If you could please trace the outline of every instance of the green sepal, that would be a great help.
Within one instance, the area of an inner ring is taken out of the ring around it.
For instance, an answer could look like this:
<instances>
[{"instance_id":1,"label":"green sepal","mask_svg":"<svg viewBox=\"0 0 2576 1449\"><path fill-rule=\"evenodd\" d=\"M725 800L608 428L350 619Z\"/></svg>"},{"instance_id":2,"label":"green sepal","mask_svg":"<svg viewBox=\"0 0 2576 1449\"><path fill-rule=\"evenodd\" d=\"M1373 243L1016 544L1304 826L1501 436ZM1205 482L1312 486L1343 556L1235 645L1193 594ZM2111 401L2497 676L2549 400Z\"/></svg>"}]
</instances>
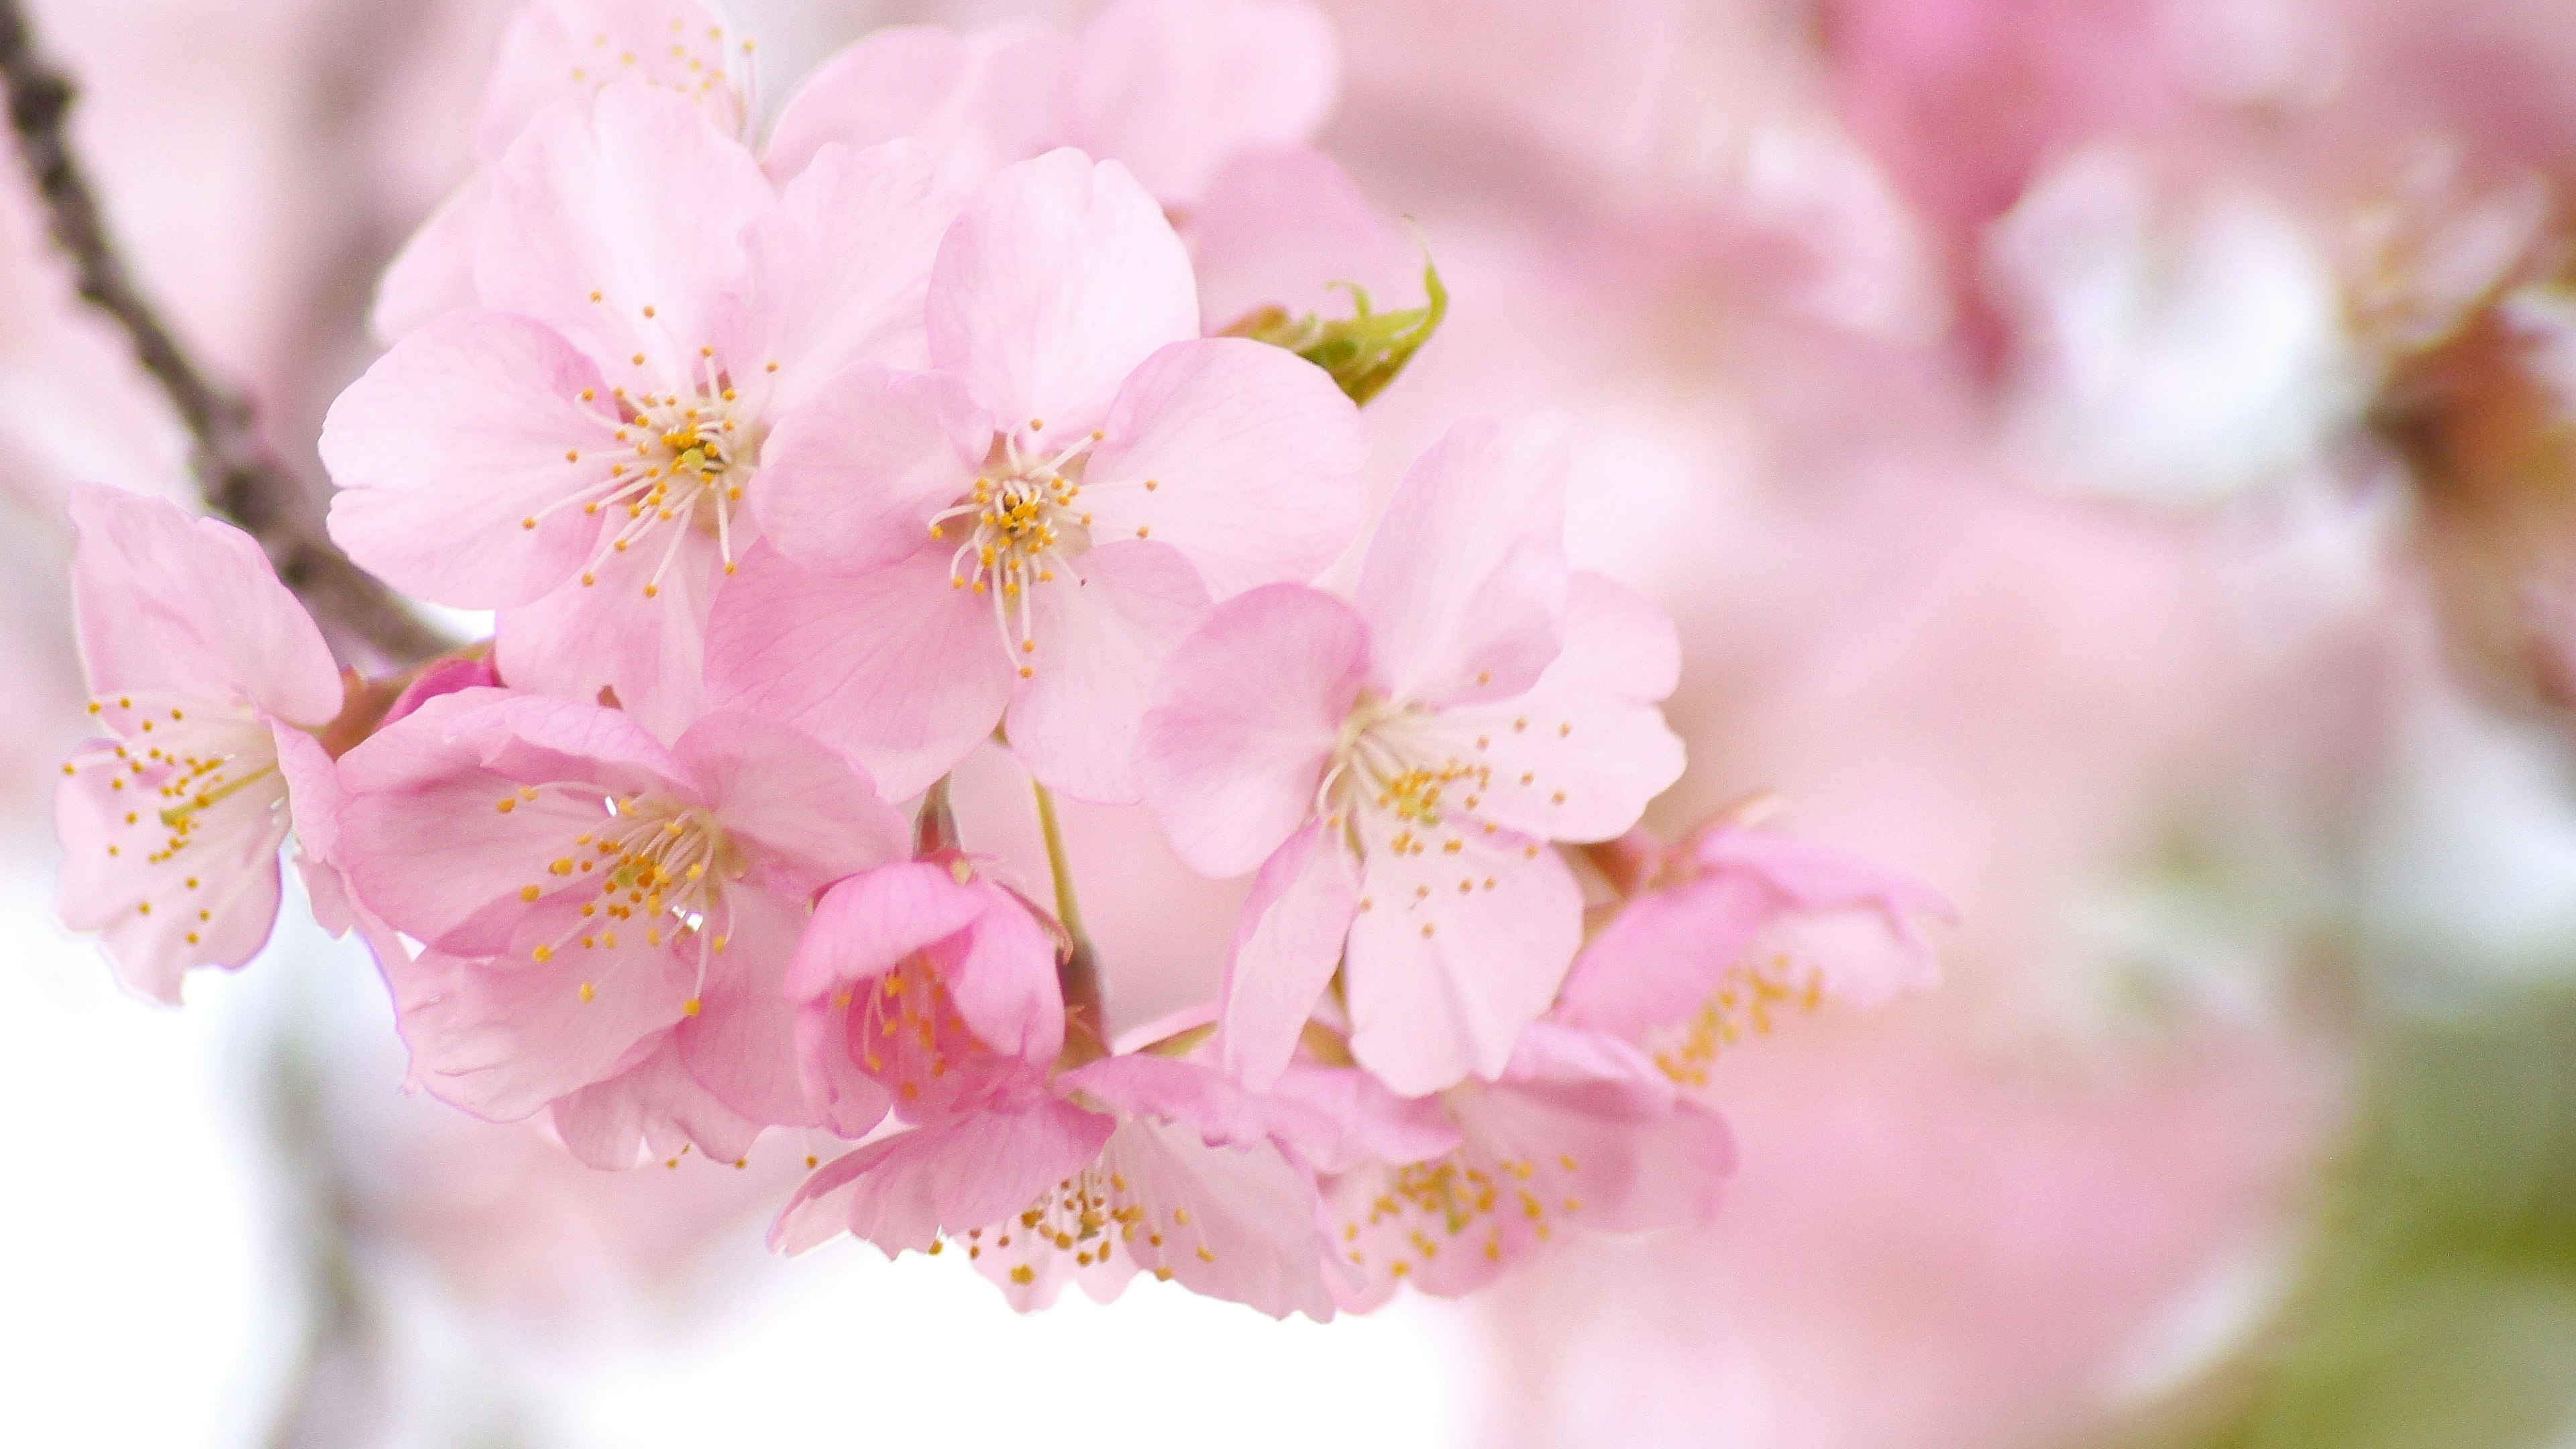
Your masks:
<instances>
[{"instance_id":1,"label":"green sepal","mask_svg":"<svg viewBox=\"0 0 2576 1449\"><path fill-rule=\"evenodd\" d=\"M1449 296L1435 265L1426 256L1424 282L1427 301L1424 307L1384 313L1374 312L1367 290L1353 283L1336 283L1353 298L1354 315L1330 320L1311 312L1299 318L1276 306L1262 308L1227 328L1225 335L1243 337L1290 350L1326 371L1355 404L1365 405L1396 380L1417 353L1436 334L1447 314Z\"/></svg>"}]
</instances>

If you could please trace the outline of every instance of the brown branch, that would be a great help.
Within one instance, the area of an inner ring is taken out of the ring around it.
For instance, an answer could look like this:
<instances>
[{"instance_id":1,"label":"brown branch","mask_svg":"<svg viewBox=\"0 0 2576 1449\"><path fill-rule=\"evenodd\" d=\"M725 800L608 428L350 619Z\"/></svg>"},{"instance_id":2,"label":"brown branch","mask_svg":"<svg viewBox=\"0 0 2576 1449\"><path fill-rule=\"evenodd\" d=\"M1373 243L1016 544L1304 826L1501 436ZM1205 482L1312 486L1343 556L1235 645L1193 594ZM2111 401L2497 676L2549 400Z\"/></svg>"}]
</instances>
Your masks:
<instances>
[{"instance_id":1,"label":"brown branch","mask_svg":"<svg viewBox=\"0 0 2576 1449\"><path fill-rule=\"evenodd\" d=\"M194 442L193 464L207 503L259 541L284 581L333 632L364 641L393 665L411 665L452 647L452 642L413 616L389 590L350 561L326 536L316 499L289 473L260 435L248 403L209 380L143 296L128 273L64 132L75 93L70 81L39 54L21 0L0 0L0 79L20 157L46 208L53 240L74 264L78 295L111 318L129 336L138 363L163 393Z\"/></svg>"}]
</instances>

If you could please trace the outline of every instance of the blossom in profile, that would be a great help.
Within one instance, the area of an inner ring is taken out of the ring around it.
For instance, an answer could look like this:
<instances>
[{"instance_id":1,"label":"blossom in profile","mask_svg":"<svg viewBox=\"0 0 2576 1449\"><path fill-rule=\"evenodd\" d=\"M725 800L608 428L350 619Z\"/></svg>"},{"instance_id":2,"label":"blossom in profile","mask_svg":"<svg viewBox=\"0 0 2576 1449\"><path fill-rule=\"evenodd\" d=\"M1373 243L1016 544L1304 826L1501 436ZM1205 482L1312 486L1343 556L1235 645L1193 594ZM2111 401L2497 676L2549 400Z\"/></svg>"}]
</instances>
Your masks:
<instances>
[{"instance_id":1,"label":"blossom in profile","mask_svg":"<svg viewBox=\"0 0 2576 1449\"><path fill-rule=\"evenodd\" d=\"M314 733L341 713L344 688L328 647L309 615L278 579L255 540L225 523L192 518L169 502L101 486L83 486L69 500L79 539L72 568L80 654L91 688L90 723L103 733L65 763L55 816L65 853L55 907L65 927L97 935L123 983L138 993L176 1005L187 970L245 965L269 939L281 898L279 851L297 825L307 829L303 852L318 859L335 797L332 760Z\"/></svg>"},{"instance_id":2,"label":"blossom in profile","mask_svg":"<svg viewBox=\"0 0 2576 1449\"><path fill-rule=\"evenodd\" d=\"M1435 1296L1461 1298L1572 1231L1626 1235L1698 1226L1714 1218L1737 1159L1734 1139L1722 1116L1683 1095L1647 1058L1615 1037L1543 1021L1525 1029L1505 1070L1493 1081L1470 1079L1429 1098L1400 1099L1352 1068L1302 1060L1281 1078L1280 1093L1333 1116L1342 1149L1319 1159L1332 1257L1344 1308L1372 1309L1407 1284Z\"/></svg>"},{"instance_id":3,"label":"blossom in profile","mask_svg":"<svg viewBox=\"0 0 2576 1449\"><path fill-rule=\"evenodd\" d=\"M877 1126L890 1108L910 1122L934 1122L964 1114L1021 1074L1051 1067L1065 1043L1065 1008L1057 976L1058 936L1019 893L993 878L991 862L943 849L852 876L824 892L797 952L784 988L796 1005L797 1063L826 1128L855 1141Z\"/></svg>"},{"instance_id":4,"label":"blossom in profile","mask_svg":"<svg viewBox=\"0 0 2576 1449\"><path fill-rule=\"evenodd\" d=\"M1294 584L1255 590L1218 608L1177 654L1146 723L1141 754L1148 798L1183 859L1215 876L1259 868L1226 975L1223 1024L1228 1067L1259 1088L1284 1069L1317 999L1339 976L1358 1062L1400 1093L1418 1096L1505 1070L1523 1029L1547 1011L1582 939L1583 892L1551 843L1615 840L1681 772L1684 752L1657 708L1678 680L1678 649L1670 623L1649 601L1604 578L1567 569L1560 536L1571 448L1550 424L1462 424L1410 470L1377 528L1353 601Z\"/></svg>"},{"instance_id":5,"label":"blossom in profile","mask_svg":"<svg viewBox=\"0 0 2576 1449\"><path fill-rule=\"evenodd\" d=\"M1725 1048L1828 1001L1863 1010L1932 985L1939 977L1933 949L1918 923L1955 919L1952 905L1929 886L1888 866L1785 834L1719 822L1668 851L1632 839L1630 894L1589 941L1566 979L1556 1019L1641 1045L1665 1074L1684 1086L1706 1086L1709 1066ZM1858 922L1879 939L1867 942L1826 927Z\"/></svg>"},{"instance_id":6,"label":"blossom in profile","mask_svg":"<svg viewBox=\"0 0 2576 1449\"><path fill-rule=\"evenodd\" d=\"M405 337L334 403L320 439L323 458L343 490L331 508L331 535L362 564L403 590L452 607L500 609L496 666L512 684L589 701L603 688L668 740L697 710L710 597L751 543L765 438L852 362L920 363L921 308L932 256L951 209L933 195L926 162L912 146L828 150L783 190L773 189L750 153L669 88L623 81L540 115L497 167L477 258L478 308L448 314Z\"/></svg>"},{"instance_id":7,"label":"blossom in profile","mask_svg":"<svg viewBox=\"0 0 2576 1449\"><path fill-rule=\"evenodd\" d=\"M340 853L351 887L366 905L426 948L416 962L389 965L417 1084L492 1121L546 1113L569 1147L598 1166L632 1166L644 1147L663 1157L684 1140L719 1160L735 1160L762 1125L814 1125L794 1072L795 1022L783 985L816 891L903 855L903 823L841 757L775 724L722 714L703 717L668 747L619 710L499 690L473 687L437 697L344 756Z\"/></svg>"},{"instance_id":8,"label":"blossom in profile","mask_svg":"<svg viewBox=\"0 0 2576 1449\"><path fill-rule=\"evenodd\" d=\"M1310 1109L1246 1093L1208 1066L1153 1056L1109 1056L1052 1076L1026 1072L970 1114L880 1139L821 1166L796 1193L771 1230L772 1246L797 1253L846 1232L894 1253L960 1251L1022 1311L1049 1306L1070 1281L1098 1301L1110 1301L1140 1272L1283 1318L1294 1312L1329 1319L1335 1303L1324 1276L1315 1184L1293 1145L1321 1131Z\"/></svg>"},{"instance_id":9,"label":"blossom in profile","mask_svg":"<svg viewBox=\"0 0 2576 1449\"><path fill-rule=\"evenodd\" d=\"M708 629L710 702L770 715L851 753L898 799L929 784L1000 727L1038 780L1087 800L1121 804L1137 798L1136 726L1166 658L1214 599L1319 571L1349 543L1364 509L1358 410L1321 369L1288 351L1239 338L1202 338L1191 264L1161 209L1123 167L1065 150L1008 169L968 205L942 244L928 293L929 372L851 368L808 410L777 425L754 510L765 536L720 599Z\"/></svg>"}]
</instances>

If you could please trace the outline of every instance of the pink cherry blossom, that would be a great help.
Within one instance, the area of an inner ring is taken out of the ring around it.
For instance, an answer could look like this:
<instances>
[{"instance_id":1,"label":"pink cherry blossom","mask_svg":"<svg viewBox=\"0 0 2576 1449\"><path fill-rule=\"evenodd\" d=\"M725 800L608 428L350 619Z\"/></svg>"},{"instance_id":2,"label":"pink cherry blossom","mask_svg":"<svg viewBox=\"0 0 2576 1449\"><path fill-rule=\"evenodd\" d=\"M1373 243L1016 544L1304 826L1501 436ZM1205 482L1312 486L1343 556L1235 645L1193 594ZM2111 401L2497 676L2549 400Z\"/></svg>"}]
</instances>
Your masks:
<instances>
[{"instance_id":1,"label":"pink cherry blossom","mask_svg":"<svg viewBox=\"0 0 2576 1449\"><path fill-rule=\"evenodd\" d=\"M57 915L72 930L97 933L121 979L136 992L175 1005L185 971L201 966L241 967L268 941L281 896L279 852L295 824L327 830L333 763L312 733L340 713L344 690L326 642L251 538L226 524L191 518L167 501L86 485L69 500L80 538L72 569L80 652L92 691L91 720L106 733L66 762L55 817L66 855L57 893ZM325 849L308 833L306 854Z\"/></svg>"},{"instance_id":2,"label":"pink cherry blossom","mask_svg":"<svg viewBox=\"0 0 2576 1449\"><path fill-rule=\"evenodd\" d=\"M476 264L480 309L449 314L406 337L337 400L323 430L321 452L342 489L329 520L334 538L388 582L441 604L501 610L497 667L514 685L591 700L604 688L667 739L683 729L698 707L705 619L714 591L747 546L764 438L847 364L922 362L920 309L930 261L950 208L933 197L927 164L913 148L829 149L775 193L748 152L669 88L623 81L540 115L497 166Z\"/></svg>"},{"instance_id":3,"label":"pink cherry blossom","mask_svg":"<svg viewBox=\"0 0 2576 1449\"><path fill-rule=\"evenodd\" d=\"M1065 1041L1065 1010L1056 975L1057 941L1018 893L990 878L990 863L951 850L853 875L824 893L789 971L785 991L795 1003L798 1058L809 1098L823 1111L823 1126L854 1140L879 1125L890 1105L910 1122L934 1122L971 1109L981 1097L1027 1073L1052 1066Z\"/></svg>"},{"instance_id":4,"label":"pink cherry blossom","mask_svg":"<svg viewBox=\"0 0 2576 1449\"><path fill-rule=\"evenodd\" d=\"M1330 1100L1358 1154L1331 1164L1324 1188L1332 1248L1346 1308L1374 1308L1406 1283L1435 1296L1459 1297L1481 1288L1569 1228L1625 1234L1691 1227L1709 1221L1735 1165L1734 1141L1722 1117L1685 1098L1645 1058L1613 1037L1541 1022L1525 1031L1506 1069L1495 1082L1469 1080L1428 1099L1392 1099L1356 1071L1301 1064L1281 1079L1283 1094L1319 1107Z\"/></svg>"},{"instance_id":5,"label":"pink cherry blossom","mask_svg":"<svg viewBox=\"0 0 2576 1449\"><path fill-rule=\"evenodd\" d=\"M1297 585L1258 589L1219 608L1178 653L1143 733L1146 793L1184 859L1214 875L1261 867L1228 967L1224 1024L1229 1067L1259 1087L1282 1069L1317 996L1341 973L1359 1062L1400 1092L1419 1096L1506 1067L1522 1029L1548 1009L1581 941L1583 899L1573 876L1547 842L1613 840L1681 773L1683 752L1655 706L1674 689L1679 665L1672 627L1651 604L1608 580L1567 570L1560 540L1570 449L1546 424L1506 429L1464 424L1413 467L1391 502L1364 564L1354 603Z\"/></svg>"},{"instance_id":6,"label":"pink cherry blossom","mask_svg":"<svg viewBox=\"0 0 2576 1449\"><path fill-rule=\"evenodd\" d=\"M1345 547L1360 520L1363 443L1355 408L1322 370L1283 350L1239 339L1202 339L1190 263L1161 210L1121 166L1061 150L1009 169L967 206L941 247L929 292L929 374L852 368L805 414L781 421L766 449L768 476L753 505L764 535L710 621L709 699L779 718L851 753L897 798L927 786L1003 723L1012 747L1041 781L1088 800L1134 800L1136 726L1164 659L1214 598L1318 571Z\"/></svg>"},{"instance_id":7,"label":"pink cherry blossom","mask_svg":"<svg viewBox=\"0 0 2576 1449\"><path fill-rule=\"evenodd\" d=\"M546 1109L569 1147L600 1166L631 1166L640 1140L659 1156L682 1138L730 1161L762 1124L809 1125L816 1120L794 1079L794 1014L782 991L813 894L833 881L900 856L903 824L841 758L783 728L740 716L708 715L667 747L621 711L499 690L468 689L438 697L344 756L340 859L360 900L427 948L416 963L389 963L417 1083L484 1118L513 1121Z\"/></svg>"},{"instance_id":8,"label":"pink cherry blossom","mask_svg":"<svg viewBox=\"0 0 2576 1449\"><path fill-rule=\"evenodd\" d=\"M1780 833L1721 825L1706 830L1651 865L1650 887L1633 896L1590 941L1567 977L1555 1019L1646 1046L1663 1072L1685 1085L1703 1085L1717 1052L1745 1035L1767 1031L1776 1015L1813 1009L1826 998L1864 1009L1935 983L1938 965L1916 919L1952 920L1955 912L1942 896L1909 875ZM1885 945L1835 936L1802 950L1799 932L1855 916L1875 922Z\"/></svg>"},{"instance_id":9,"label":"pink cherry blossom","mask_svg":"<svg viewBox=\"0 0 2576 1449\"><path fill-rule=\"evenodd\" d=\"M1311 1110L1250 1096L1204 1065L1149 1056L1107 1057L1053 1078L1022 1077L1018 1090L963 1118L890 1136L826 1164L799 1189L771 1230L772 1246L796 1253L847 1231L890 1254L957 1247L1023 1311L1048 1306L1071 1280L1096 1300L1109 1301L1140 1271L1283 1318L1294 1311L1329 1319L1335 1306L1320 1266L1323 1245L1314 1180L1284 1143L1317 1134Z\"/></svg>"},{"instance_id":10,"label":"pink cherry blossom","mask_svg":"<svg viewBox=\"0 0 2576 1449\"><path fill-rule=\"evenodd\" d=\"M690 101L725 135L742 138L752 111L747 92L751 42L728 35L718 14L693 0L534 0L513 17L503 35L474 136L480 168L457 187L394 258L379 285L373 323L380 337L397 339L441 315L475 305L475 254L492 201L491 172L534 119L559 101L588 97L613 82L628 80L658 86Z\"/></svg>"}]
</instances>

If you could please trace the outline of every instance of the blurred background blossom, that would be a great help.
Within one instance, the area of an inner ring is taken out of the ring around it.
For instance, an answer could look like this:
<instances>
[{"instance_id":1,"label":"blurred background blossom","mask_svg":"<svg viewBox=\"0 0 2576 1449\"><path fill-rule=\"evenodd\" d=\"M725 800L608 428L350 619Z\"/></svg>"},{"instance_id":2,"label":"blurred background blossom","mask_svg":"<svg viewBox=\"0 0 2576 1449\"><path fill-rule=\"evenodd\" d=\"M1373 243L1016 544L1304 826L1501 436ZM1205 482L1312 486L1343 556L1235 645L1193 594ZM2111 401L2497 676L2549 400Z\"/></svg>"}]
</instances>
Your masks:
<instances>
[{"instance_id":1,"label":"blurred background blossom","mask_svg":"<svg viewBox=\"0 0 2576 1449\"><path fill-rule=\"evenodd\" d=\"M1414 219L1456 297L1448 329L1370 412L1379 490L1455 416L1565 409L1582 439L1569 523L1577 560L1654 593L1681 622L1688 668L1671 711L1697 766L1654 818L1667 831L1772 790L1791 829L1905 864L1959 903L1941 991L1869 1016L1798 1017L1727 1051L1713 1082L1745 1149L1729 1210L1690 1240L1563 1250L1485 1300L1289 1326L1144 1283L1124 1303L1015 1319L961 1264L839 1248L787 1266L759 1246L791 1160L598 1175L533 1136L400 1095L402 1052L364 958L309 931L282 933L263 972L195 982L186 1016L143 1010L48 919L47 776L79 730L61 491L75 478L187 497L185 438L49 251L20 173L0 178L0 379L19 442L0 494L0 726L19 744L0 770L0 1086L25 1107L0 1296L29 1332L0 1365L13 1442L557 1446L799 1442L859 1432L1005 1440L1878 1449L2576 1444L2576 795L2576 34L2558 0L1319 0L1340 36L1340 94L1320 137L1380 214ZM38 0L33 19L83 91L74 134L143 285L308 476L322 409L374 353L364 320L383 263L459 177L506 0ZM1191 878L1139 818L1074 811L1091 914L1130 1026L1210 993L1237 897ZM888 23L1080 25L1093 7L1050 0L743 0L769 102L847 39ZM1028 826L971 764L958 785L969 834L1035 863ZM1408 251L1363 226L1334 264L1407 304ZM1246 303L1263 297L1259 187L1241 218Z\"/></svg>"}]
</instances>

